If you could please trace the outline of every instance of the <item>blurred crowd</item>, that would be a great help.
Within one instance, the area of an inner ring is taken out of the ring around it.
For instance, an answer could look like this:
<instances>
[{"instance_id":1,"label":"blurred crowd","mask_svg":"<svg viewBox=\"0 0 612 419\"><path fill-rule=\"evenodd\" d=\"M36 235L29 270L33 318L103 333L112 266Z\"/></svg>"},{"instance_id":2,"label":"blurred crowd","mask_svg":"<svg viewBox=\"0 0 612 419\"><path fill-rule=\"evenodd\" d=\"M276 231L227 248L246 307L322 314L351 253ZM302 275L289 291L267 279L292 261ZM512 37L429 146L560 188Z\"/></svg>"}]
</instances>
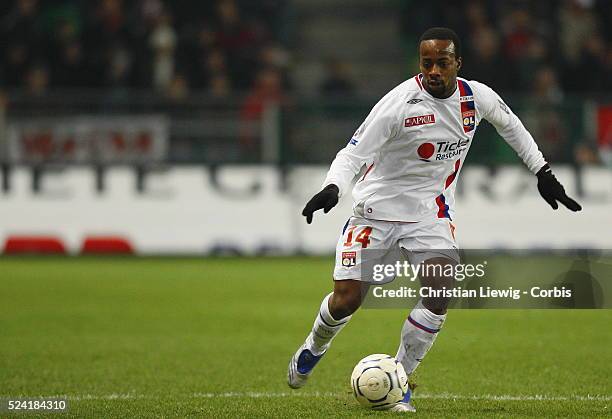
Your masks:
<instances>
[{"instance_id":1,"label":"blurred crowd","mask_svg":"<svg viewBox=\"0 0 612 419\"><path fill-rule=\"evenodd\" d=\"M305 30L296 25L295 12L298 7L289 0L8 0L0 3L0 109L7 105L5 92L14 90L33 103L55 89L71 90L100 89L111 99L123 99L137 91L152 92L171 101L187 100L195 92L207 95L214 102L240 96L241 146L249 156L258 146L257 125L269 103L291 106L292 78L298 73L291 61L292 55L299 55L299 42L291 31ZM397 77L407 77L417 69L417 39L430 26L447 26L456 30L463 42L464 61L461 76L487 83L505 96L521 92L520 116L551 160L589 162L598 160L592 138L575 138L590 131L582 126L584 97L609 98L612 91L612 0L441 0L433 2L402 0L388 7L402 6L397 17L404 38L405 52L410 69ZM326 57L316 93L325 97L346 100L368 89L353 79L350 58ZM355 61L368 62L368 57L354 57ZM571 101L576 94L581 100Z\"/></svg>"},{"instance_id":2,"label":"blurred crowd","mask_svg":"<svg viewBox=\"0 0 612 419\"><path fill-rule=\"evenodd\" d=\"M518 0L443 0L435 2L422 2L414 0L406 0L403 9L402 27L404 35L409 39L431 26L448 26L454 28L463 41L464 59L463 76L491 84L499 91L517 92L530 92L543 99L557 101L564 92L595 95L612 91L612 3L608 0L540 0L536 1Z\"/></svg>"},{"instance_id":3,"label":"blurred crowd","mask_svg":"<svg viewBox=\"0 0 612 419\"><path fill-rule=\"evenodd\" d=\"M402 29L408 43L417 44L414 36L431 26L448 26L455 29L463 42L464 63L461 75L469 79L474 79L488 84L503 95L514 97L520 92L523 99L521 117L540 145L546 155L552 160L571 161L590 163L598 160L594 138L575 138L579 133L583 135L587 130L581 126L583 110L580 106L585 97L597 99L609 98L612 91L612 3L608 0L540 0L536 1L516 0L444 0L426 3L413 0L405 0L403 10ZM412 60L416 61L416 50Z\"/></svg>"},{"instance_id":4,"label":"blurred crowd","mask_svg":"<svg viewBox=\"0 0 612 419\"><path fill-rule=\"evenodd\" d=\"M244 91L258 83L283 82L288 55L283 45L287 36L285 15L287 11L286 0L263 0L255 2L247 0L180 0L176 1L148 0L16 0L0 2L0 33L3 41L1 45L0 82L3 88L20 88L32 95L41 95L53 88L103 88L120 91L124 88L152 89L172 97L186 96L190 90L206 91L215 96L225 96L235 91Z\"/></svg>"},{"instance_id":5,"label":"blurred crowd","mask_svg":"<svg viewBox=\"0 0 612 419\"><path fill-rule=\"evenodd\" d=\"M290 0L176 0L14 0L0 2L0 31L3 41L0 47L0 88L22 88L34 95L43 93L50 88L151 88L174 97L186 96L190 90L205 91L217 97L250 90L280 91L290 86L288 41L292 9ZM415 53L416 38L428 27L445 25L454 28L464 42L464 76L488 82L501 91L530 91L543 99L555 101L564 93L598 94L612 90L612 8L609 0L442 0L434 2L404 0L400 21L410 52ZM331 58L326 66L326 76L320 85L320 93L330 95L351 93L359 88L350 77L348 63Z\"/></svg>"}]
</instances>

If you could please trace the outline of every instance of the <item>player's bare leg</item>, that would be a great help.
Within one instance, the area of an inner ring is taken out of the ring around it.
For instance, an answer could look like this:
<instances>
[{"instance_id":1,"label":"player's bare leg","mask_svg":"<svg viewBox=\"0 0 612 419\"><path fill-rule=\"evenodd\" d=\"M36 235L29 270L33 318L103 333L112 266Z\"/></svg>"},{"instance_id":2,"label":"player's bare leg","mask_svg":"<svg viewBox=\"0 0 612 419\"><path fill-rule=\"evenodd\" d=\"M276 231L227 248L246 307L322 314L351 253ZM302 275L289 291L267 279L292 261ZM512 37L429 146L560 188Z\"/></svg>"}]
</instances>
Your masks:
<instances>
[{"instance_id":1,"label":"player's bare leg","mask_svg":"<svg viewBox=\"0 0 612 419\"><path fill-rule=\"evenodd\" d=\"M328 349L333 339L346 325L355 311L360 307L366 288L362 282L357 280L334 281L334 291L324 298L317 314L311 331L303 345L296 352L289 363L288 372L288 383L291 388L299 388L305 385L307 379L318 362Z\"/></svg>"},{"instance_id":2,"label":"player's bare leg","mask_svg":"<svg viewBox=\"0 0 612 419\"><path fill-rule=\"evenodd\" d=\"M439 298L424 298L416 305L407 318L403 326L401 334L401 340L396 358L403 365L408 377L413 373L432 346L445 320L447 309L450 299L442 297ZM423 269L428 275L421 275L421 286L437 289L448 288L452 287L454 278L442 275L443 269L439 269L437 273L435 269ZM426 260L423 267L434 266L456 265L457 262L449 258L439 257ZM409 403L411 395L409 391L404 400L396 407L397 411L416 411Z\"/></svg>"}]
</instances>

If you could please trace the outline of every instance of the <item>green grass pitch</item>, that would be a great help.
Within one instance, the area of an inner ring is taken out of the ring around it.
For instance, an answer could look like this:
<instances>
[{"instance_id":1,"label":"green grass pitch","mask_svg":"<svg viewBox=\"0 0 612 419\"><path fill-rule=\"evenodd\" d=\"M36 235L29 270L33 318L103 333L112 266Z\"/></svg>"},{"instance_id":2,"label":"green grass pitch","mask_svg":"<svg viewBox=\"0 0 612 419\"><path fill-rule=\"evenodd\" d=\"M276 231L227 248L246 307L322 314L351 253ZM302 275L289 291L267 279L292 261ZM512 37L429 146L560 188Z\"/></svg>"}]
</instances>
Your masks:
<instances>
[{"instance_id":1,"label":"green grass pitch","mask_svg":"<svg viewBox=\"0 0 612 419\"><path fill-rule=\"evenodd\" d=\"M331 258L212 259L86 258L0 258L0 398L66 395L69 401L69 412L55 417L326 417L395 416L387 412L373 412L360 408L350 395L349 378L353 366L362 356L377 352L395 354L405 313L401 310L360 310L334 343L305 388L293 392L285 384L287 362L308 331L322 297L331 289ZM597 417L612 416L612 310L452 310L435 345L417 372L416 417Z\"/></svg>"}]
</instances>

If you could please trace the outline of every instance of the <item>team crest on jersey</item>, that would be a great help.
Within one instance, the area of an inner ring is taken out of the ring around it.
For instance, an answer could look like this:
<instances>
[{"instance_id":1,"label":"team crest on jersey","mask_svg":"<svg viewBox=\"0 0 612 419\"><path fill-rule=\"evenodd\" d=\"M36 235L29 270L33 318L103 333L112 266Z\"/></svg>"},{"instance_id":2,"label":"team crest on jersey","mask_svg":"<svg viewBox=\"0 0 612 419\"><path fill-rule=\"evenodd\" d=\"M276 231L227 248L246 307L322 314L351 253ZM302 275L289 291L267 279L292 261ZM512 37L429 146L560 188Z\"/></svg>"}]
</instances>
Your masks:
<instances>
[{"instance_id":1,"label":"team crest on jersey","mask_svg":"<svg viewBox=\"0 0 612 419\"><path fill-rule=\"evenodd\" d=\"M435 123L435 115L433 114L427 114L429 115L425 115L410 117L406 118L405 121L404 126L407 127L411 127L420 125L433 124Z\"/></svg>"},{"instance_id":2,"label":"team crest on jersey","mask_svg":"<svg viewBox=\"0 0 612 419\"><path fill-rule=\"evenodd\" d=\"M475 129L475 106L473 94L472 90L468 83L463 80L457 80L460 94L460 104L461 116L463 127L464 132L467 133Z\"/></svg>"},{"instance_id":3,"label":"team crest on jersey","mask_svg":"<svg viewBox=\"0 0 612 419\"><path fill-rule=\"evenodd\" d=\"M356 252L352 251L353 252L342 252L342 258L341 262L343 267L351 267L356 265Z\"/></svg>"}]
</instances>

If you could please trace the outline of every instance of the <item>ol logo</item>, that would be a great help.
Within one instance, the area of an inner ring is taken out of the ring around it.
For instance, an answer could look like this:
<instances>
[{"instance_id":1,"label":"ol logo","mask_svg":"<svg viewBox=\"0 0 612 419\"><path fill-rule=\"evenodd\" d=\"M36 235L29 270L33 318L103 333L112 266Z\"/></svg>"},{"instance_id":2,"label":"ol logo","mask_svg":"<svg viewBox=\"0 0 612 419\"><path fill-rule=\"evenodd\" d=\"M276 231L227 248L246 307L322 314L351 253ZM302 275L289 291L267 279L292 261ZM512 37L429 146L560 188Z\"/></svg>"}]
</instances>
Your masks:
<instances>
[{"instance_id":1,"label":"ol logo","mask_svg":"<svg viewBox=\"0 0 612 419\"><path fill-rule=\"evenodd\" d=\"M475 111L472 109L468 110L466 110L462 112L462 120L464 131L466 133L473 130L475 127Z\"/></svg>"},{"instance_id":2,"label":"ol logo","mask_svg":"<svg viewBox=\"0 0 612 419\"><path fill-rule=\"evenodd\" d=\"M350 252L342 252L342 258L341 262L343 267L351 267L356 265L356 254L355 250Z\"/></svg>"}]
</instances>

